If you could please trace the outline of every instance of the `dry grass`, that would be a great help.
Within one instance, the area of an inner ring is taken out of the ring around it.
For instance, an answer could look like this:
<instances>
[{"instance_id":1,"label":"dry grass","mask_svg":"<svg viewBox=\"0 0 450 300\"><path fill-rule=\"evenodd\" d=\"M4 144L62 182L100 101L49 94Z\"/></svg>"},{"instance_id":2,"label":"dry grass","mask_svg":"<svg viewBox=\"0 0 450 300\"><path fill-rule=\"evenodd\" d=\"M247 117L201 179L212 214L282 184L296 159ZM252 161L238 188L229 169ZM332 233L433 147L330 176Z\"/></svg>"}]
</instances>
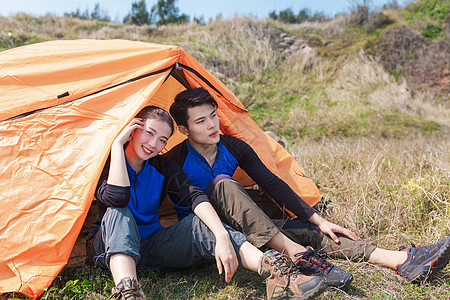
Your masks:
<instances>
[{"instance_id":1,"label":"dry grass","mask_svg":"<svg viewBox=\"0 0 450 300\"><path fill-rule=\"evenodd\" d=\"M304 140L288 149L317 183L325 199L332 208L328 219L343 225L356 233L359 237L385 249L395 250L401 245L410 245L410 241L420 245L431 243L450 233L450 155L449 150L450 142L448 138L418 136L413 139L397 140L388 140L381 138L324 138L320 141ZM450 267L445 268L431 283L419 286L406 283L391 270L364 263L334 261L340 266L352 271L356 280L348 292L336 291L327 291L320 299L450 299Z\"/></svg>"},{"instance_id":2,"label":"dry grass","mask_svg":"<svg viewBox=\"0 0 450 300\"><path fill-rule=\"evenodd\" d=\"M450 155L449 150L450 142L449 138L417 136L413 139L401 140L388 140L381 138L359 138L345 139L336 137L323 139L319 141L305 141L289 148L290 151L317 182L326 200L330 202L333 208L333 215L331 219L351 229L362 238L367 239L380 246L394 249L397 245L406 244L410 241L420 244L430 243L450 233Z\"/></svg>"}]
</instances>

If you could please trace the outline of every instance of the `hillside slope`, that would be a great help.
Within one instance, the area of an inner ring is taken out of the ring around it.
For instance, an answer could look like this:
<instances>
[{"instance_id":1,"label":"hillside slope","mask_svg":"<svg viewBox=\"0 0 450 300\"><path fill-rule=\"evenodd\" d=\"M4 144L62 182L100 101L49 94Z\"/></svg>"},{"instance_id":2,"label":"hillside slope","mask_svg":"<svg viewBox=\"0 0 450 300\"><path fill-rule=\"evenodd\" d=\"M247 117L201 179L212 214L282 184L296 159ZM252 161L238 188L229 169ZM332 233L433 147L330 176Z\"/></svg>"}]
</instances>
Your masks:
<instances>
[{"instance_id":1,"label":"hillside slope","mask_svg":"<svg viewBox=\"0 0 450 300\"><path fill-rule=\"evenodd\" d=\"M239 16L229 20L218 19L206 25L189 24L158 27L125 25L89 20L82 20L48 15L38 18L23 14L7 17L0 17L0 46L2 50L23 45L47 40L91 38L98 39L125 39L181 45L207 69L226 83L249 109L257 122L263 127L283 135L290 140L334 135L349 136L361 135L365 136L400 137L437 132L448 132L449 124L450 56L449 49L449 26L445 25L440 36L433 40L427 40L420 32L408 25L402 11L391 9L383 12L370 14L365 21L355 21L356 13L341 15L327 22L319 23L305 23L298 25L276 23L270 20L258 20Z\"/></svg>"}]
</instances>

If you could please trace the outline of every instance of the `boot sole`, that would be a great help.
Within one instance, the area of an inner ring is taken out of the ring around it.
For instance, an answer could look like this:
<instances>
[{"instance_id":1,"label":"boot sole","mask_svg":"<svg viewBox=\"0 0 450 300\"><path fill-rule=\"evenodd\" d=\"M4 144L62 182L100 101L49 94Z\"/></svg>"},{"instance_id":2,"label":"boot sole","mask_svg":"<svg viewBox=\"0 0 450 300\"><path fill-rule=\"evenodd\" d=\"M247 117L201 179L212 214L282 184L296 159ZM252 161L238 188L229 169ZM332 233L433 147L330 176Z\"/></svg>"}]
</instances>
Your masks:
<instances>
[{"instance_id":1,"label":"boot sole","mask_svg":"<svg viewBox=\"0 0 450 300\"><path fill-rule=\"evenodd\" d=\"M270 299L273 300L290 300L288 299L297 300L308 300L313 299L320 295L321 294L328 288L328 285L323 279L315 288L310 290L306 292L302 295L284 295L280 297Z\"/></svg>"},{"instance_id":2,"label":"boot sole","mask_svg":"<svg viewBox=\"0 0 450 300\"><path fill-rule=\"evenodd\" d=\"M340 286L334 286L337 288L341 289L345 289L350 285L353 280L354 276L353 278L353 275L350 274L350 277ZM328 286L332 286L334 285L330 285Z\"/></svg>"}]
</instances>

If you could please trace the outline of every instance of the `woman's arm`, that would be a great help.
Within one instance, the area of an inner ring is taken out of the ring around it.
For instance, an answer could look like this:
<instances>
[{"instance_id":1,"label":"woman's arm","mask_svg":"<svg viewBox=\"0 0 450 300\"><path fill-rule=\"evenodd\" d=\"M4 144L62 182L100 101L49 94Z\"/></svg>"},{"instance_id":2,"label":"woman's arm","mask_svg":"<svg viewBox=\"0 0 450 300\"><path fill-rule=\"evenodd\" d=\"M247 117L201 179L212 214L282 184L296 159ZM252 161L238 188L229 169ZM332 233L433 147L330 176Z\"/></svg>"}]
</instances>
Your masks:
<instances>
[{"instance_id":1,"label":"woman's arm","mask_svg":"<svg viewBox=\"0 0 450 300\"><path fill-rule=\"evenodd\" d=\"M143 122L138 119L133 119L119 134L114 140L112 145L110 157L109 158L104 169L96 190L96 196L97 200L107 207L125 207L129 201L130 195L130 184L127 171L124 147L125 143L130 140L130 136L133 130L137 128L142 128Z\"/></svg>"},{"instance_id":2,"label":"woman's arm","mask_svg":"<svg viewBox=\"0 0 450 300\"><path fill-rule=\"evenodd\" d=\"M111 152L111 157L109 173L107 183L111 185L119 186L124 187L130 186L126 164L125 154L124 149L124 144L131 140L131 134L134 130L138 128L142 129L144 124L142 120L135 118L124 128L114 140L112 145Z\"/></svg>"}]
</instances>

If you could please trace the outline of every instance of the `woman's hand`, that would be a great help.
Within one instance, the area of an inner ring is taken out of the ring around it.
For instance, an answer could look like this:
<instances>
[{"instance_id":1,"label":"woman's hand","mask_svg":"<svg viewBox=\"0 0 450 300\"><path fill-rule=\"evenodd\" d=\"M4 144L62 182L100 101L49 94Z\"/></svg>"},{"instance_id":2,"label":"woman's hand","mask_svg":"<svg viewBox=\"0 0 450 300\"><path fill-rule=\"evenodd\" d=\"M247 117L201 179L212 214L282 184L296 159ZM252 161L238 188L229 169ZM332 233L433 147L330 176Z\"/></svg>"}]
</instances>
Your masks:
<instances>
[{"instance_id":1,"label":"woman's hand","mask_svg":"<svg viewBox=\"0 0 450 300\"><path fill-rule=\"evenodd\" d=\"M124 127L124 128L114 140L113 144L117 144L122 146L127 142L131 140L131 135L134 130L140 128L138 129L143 129L144 123L142 119L138 118L134 118L131 122Z\"/></svg>"},{"instance_id":2,"label":"woman's hand","mask_svg":"<svg viewBox=\"0 0 450 300\"><path fill-rule=\"evenodd\" d=\"M124 144L131 140L131 135L134 130L138 128L143 129L144 123L142 119L136 118L124 127L124 128L117 136L114 140L112 145L111 152L111 157L109 173L107 182L111 185L126 187L130 186L126 164L126 160L124 150Z\"/></svg>"}]
</instances>

